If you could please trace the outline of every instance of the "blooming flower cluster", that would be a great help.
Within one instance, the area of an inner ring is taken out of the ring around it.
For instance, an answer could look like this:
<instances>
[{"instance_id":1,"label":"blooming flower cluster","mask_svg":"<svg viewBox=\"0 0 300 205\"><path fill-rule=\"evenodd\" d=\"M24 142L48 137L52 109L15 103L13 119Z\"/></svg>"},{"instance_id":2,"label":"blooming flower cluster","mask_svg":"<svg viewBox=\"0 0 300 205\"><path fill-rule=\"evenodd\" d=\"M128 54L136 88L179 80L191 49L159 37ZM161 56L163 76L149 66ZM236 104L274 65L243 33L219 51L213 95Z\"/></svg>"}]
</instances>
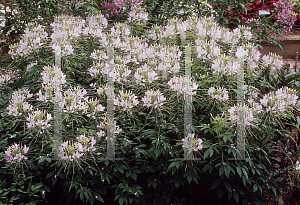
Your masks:
<instances>
[{"instance_id":1,"label":"blooming flower cluster","mask_svg":"<svg viewBox=\"0 0 300 205\"><path fill-rule=\"evenodd\" d=\"M106 35L102 32L103 28L107 28L108 24L107 20L103 15L99 14L100 15L89 15L86 20L87 24L87 26L83 29L82 33L85 35L89 35L90 34L96 37L100 38L100 42L105 45L107 44L107 39Z\"/></svg>"},{"instance_id":2,"label":"blooming flower cluster","mask_svg":"<svg viewBox=\"0 0 300 205\"><path fill-rule=\"evenodd\" d=\"M58 157L59 157L64 160L68 160L73 161L74 159L76 160L80 159L80 157L84 155L85 152L83 152L83 146L78 142L73 143L73 139L72 142L67 141L61 144L60 148L59 146L59 150Z\"/></svg>"},{"instance_id":3,"label":"blooming flower cluster","mask_svg":"<svg viewBox=\"0 0 300 205\"><path fill-rule=\"evenodd\" d=\"M30 98L34 95L30 94L30 91L23 88L13 92L10 104L7 108L9 110L8 115L17 116L23 115L22 114L23 112L27 112L31 110L32 110L32 105L30 105L27 101L26 103L26 98Z\"/></svg>"},{"instance_id":4,"label":"blooming flower cluster","mask_svg":"<svg viewBox=\"0 0 300 205\"><path fill-rule=\"evenodd\" d=\"M101 124L96 127L106 130L109 128L107 127L108 121L107 116L105 116L103 120L104 121L102 121L99 123ZM117 124L116 126L116 121L114 121L113 126L114 134L119 134L122 130ZM105 131L101 130L99 131L101 132L97 132L98 137L101 138L105 136ZM111 130L110 130L111 132L113 131ZM107 141L107 136L106 139Z\"/></svg>"},{"instance_id":5,"label":"blooming flower cluster","mask_svg":"<svg viewBox=\"0 0 300 205\"><path fill-rule=\"evenodd\" d=\"M53 32L51 36L52 41L51 44L53 49L55 50L58 46L62 46L61 56L65 56L73 54L74 50L71 44L71 40L80 36L82 32L82 28L85 24L85 20L84 20L79 17L72 17L64 15L63 16L59 16L55 17L55 21L54 22L50 24L53 28Z\"/></svg>"},{"instance_id":6,"label":"blooming flower cluster","mask_svg":"<svg viewBox=\"0 0 300 205\"><path fill-rule=\"evenodd\" d=\"M153 81L158 79L157 75L149 65L145 64L142 67L138 68L135 74L134 75L137 84L140 84L140 82L144 82L148 81L149 83L153 82Z\"/></svg>"},{"instance_id":7,"label":"blooming flower cluster","mask_svg":"<svg viewBox=\"0 0 300 205\"><path fill-rule=\"evenodd\" d=\"M276 17L279 19L275 21L277 22L281 22L286 25L284 27L284 28L288 28L290 30L292 29L294 25L297 20L297 15L294 10L295 10L293 7L293 2L291 1L282 0L278 0L278 1L274 3L274 4L279 11Z\"/></svg>"},{"instance_id":8,"label":"blooming flower cluster","mask_svg":"<svg viewBox=\"0 0 300 205\"><path fill-rule=\"evenodd\" d=\"M11 56L14 59L16 55L17 56L25 56L34 51L38 49L44 45L44 41L45 41L48 35L47 33L41 25L37 24L29 23L25 30L25 33L21 38L20 42L12 45L10 47L10 51L8 52Z\"/></svg>"},{"instance_id":9,"label":"blooming flower cluster","mask_svg":"<svg viewBox=\"0 0 300 205\"><path fill-rule=\"evenodd\" d=\"M126 3L132 7L135 8L135 7L139 7L140 5L143 1L141 0L115 0L114 2L114 6L110 1L109 5L105 0L103 5L102 3L101 5L106 9L104 10L112 9L111 13L105 14L105 17L108 18L109 16L114 14L119 15L121 12L127 10Z\"/></svg>"},{"instance_id":10,"label":"blooming flower cluster","mask_svg":"<svg viewBox=\"0 0 300 205\"><path fill-rule=\"evenodd\" d=\"M297 102L298 97L295 90L292 89L287 87L284 87L274 92L269 93L263 96L263 97L260 101L261 105L262 105L266 108L266 112L270 112L269 111L273 113L284 112L284 111L292 106L294 106Z\"/></svg>"},{"instance_id":11,"label":"blooming flower cluster","mask_svg":"<svg viewBox=\"0 0 300 205\"><path fill-rule=\"evenodd\" d=\"M115 100L115 105L123 107L124 112L125 111L129 111L133 106L134 105L136 106L139 102L137 98L137 95L136 97L134 93L133 95L131 91L127 92L126 90L125 92L121 90L118 95L116 99Z\"/></svg>"},{"instance_id":12,"label":"blooming flower cluster","mask_svg":"<svg viewBox=\"0 0 300 205\"><path fill-rule=\"evenodd\" d=\"M146 13L145 9L138 7L134 7L136 8L132 8L130 12L128 14L129 16L128 21L141 21L143 22L149 20L147 12Z\"/></svg>"},{"instance_id":13,"label":"blooming flower cluster","mask_svg":"<svg viewBox=\"0 0 300 205\"><path fill-rule=\"evenodd\" d=\"M51 126L51 122L50 124L49 122L52 118L51 114L47 113L43 110L38 110L39 109L35 110L34 112L34 110L30 113L28 115L26 124L27 124L28 129L32 129L38 127L45 129Z\"/></svg>"},{"instance_id":14,"label":"blooming flower cluster","mask_svg":"<svg viewBox=\"0 0 300 205\"><path fill-rule=\"evenodd\" d=\"M194 91L190 93L192 94L190 95L195 95L196 93L197 92L192 90L196 90L198 87L198 85L194 82L193 78L190 82L191 82L190 85L192 87L188 87L188 81L185 77L179 76L174 76L173 78L169 80L167 84L168 84L171 89L177 91L179 93L183 94L187 91L186 90Z\"/></svg>"},{"instance_id":15,"label":"blooming flower cluster","mask_svg":"<svg viewBox=\"0 0 300 205\"><path fill-rule=\"evenodd\" d=\"M215 89L214 87L210 87L208 91L208 93L211 97L216 99L220 101L225 101L229 99L228 92L228 91L223 88Z\"/></svg>"},{"instance_id":16,"label":"blooming flower cluster","mask_svg":"<svg viewBox=\"0 0 300 205\"><path fill-rule=\"evenodd\" d=\"M85 103L88 99L89 98L84 96L88 93L87 92L85 89L78 88L74 88L76 89L69 89L64 92L62 98L62 102L63 112L76 113L81 110L81 111L83 110L86 114L88 108L86 104Z\"/></svg>"},{"instance_id":17,"label":"blooming flower cluster","mask_svg":"<svg viewBox=\"0 0 300 205\"><path fill-rule=\"evenodd\" d=\"M221 75L226 74L232 75L238 72L237 71L237 70L240 65L239 64L236 60L234 60L231 58L224 55L221 55L220 58L213 60L213 63L211 67L213 69L213 73L216 73Z\"/></svg>"},{"instance_id":18,"label":"blooming flower cluster","mask_svg":"<svg viewBox=\"0 0 300 205\"><path fill-rule=\"evenodd\" d=\"M272 53L269 55L264 55L262 58L262 65L265 65L263 66L269 67L270 65L270 68L273 74L277 71L275 70L280 70L282 68L283 64L282 57Z\"/></svg>"},{"instance_id":19,"label":"blooming flower cluster","mask_svg":"<svg viewBox=\"0 0 300 205\"><path fill-rule=\"evenodd\" d=\"M183 139L182 138L183 143L182 147L188 149L188 154L189 154L193 151L198 151L202 149L203 148L202 143L203 142L202 139L201 139L196 136L196 139L194 138L195 136L194 132L193 134L189 133L187 137Z\"/></svg>"},{"instance_id":20,"label":"blooming flower cluster","mask_svg":"<svg viewBox=\"0 0 300 205\"><path fill-rule=\"evenodd\" d=\"M28 159L28 158L24 156L28 153L29 149L30 148L25 145L23 147L22 143L17 144L17 143L12 144L14 145L9 146L7 150L5 152L5 160L12 163L19 162L24 159L24 160Z\"/></svg>"},{"instance_id":21,"label":"blooming flower cluster","mask_svg":"<svg viewBox=\"0 0 300 205\"><path fill-rule=\"evenodd\" d=\"M249 125L249 127L254 120L252 109L253 108L249 108L246 104L244 107L244 111L242 108L238 109L237 110L237 106L231 107L228 111L230 115L230 119L232 123L233 122L239 121L239 116L237 112L243 110L244 116L244 123L245 125Z\"/></svg>"},{"instance_id":22,"label":"blooming flower cluster","mask_svg":"<svg viewBox=\"0 0 300 205\"><path fill-rule=\"evenodd\" d=\"M77 137L77 139L79 143L79 151L82 152L94 151L97 149L93 146L96 144L96 139L95 141L94 137L87 135L89 136L85 136L85 134L83 135L81 135Z\"/></svg>"},{"instance_id":23,"label":"blooming flower cluster","mask_svg":"<svg viewBox=\"0 0 300 205\"><path fill-rule=\"evenodd\" d=\"M166 99L163 95L159 90L155 91L153 90L150 90L146 91L145 95L142 99L143 103L144 101L144 106L151 107L149 106L154 106L154 108L161 107L164 103L162 102L166 100Z\"/></svg>"},{"instance_id":24,"label":"blooming flower cluster","mask_svg":"<svg viewBox=\"0 0 300 205\"><path fill-rule=\"evenodd\" d=\"M10 83L8 82L14 79L17 79L17 73L19 72L19 69L16 69L18 70L11 72L13 71L8 70L0 69L5 71L1 73L3 74L0 74L0 86L2 86L3 84ZM22 78L20 77L18 77L18 78Z\"/></svg>"},{"instance_id":25,"label":"blooming flower cluster","mask_svg":"<svg viewBox=\"0 0 300 205\"><path fill-rule=\"evenodd\" d=\"M37 100L45 102L49 102L47 101L53 102L53 98L52 100L53 95L53 91L55 87L55 83L60 81L61 84L65 84L66 82L65 77L67 76L62 73L62 71L56 66L45 66L44 69L45 70L41 73L43 81L42 86L42 90L38 90L40 91L36 94L38 96ZM43 92L44 90L45 92L45 93ZM60 80L59 78L60 75Z\"/></svg>"}]
</instances>

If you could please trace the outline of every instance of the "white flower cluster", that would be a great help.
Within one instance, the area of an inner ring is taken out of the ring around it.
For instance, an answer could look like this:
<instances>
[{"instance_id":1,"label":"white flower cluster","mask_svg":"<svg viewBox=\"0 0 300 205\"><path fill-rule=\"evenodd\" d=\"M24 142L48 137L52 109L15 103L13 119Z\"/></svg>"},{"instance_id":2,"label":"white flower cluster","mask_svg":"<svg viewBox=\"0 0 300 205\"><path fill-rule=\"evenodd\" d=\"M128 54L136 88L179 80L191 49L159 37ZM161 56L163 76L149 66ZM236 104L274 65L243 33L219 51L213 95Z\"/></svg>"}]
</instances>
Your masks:
<instances>
[{"instance_id":1,"label":"white flower cluster","mask_svg":"<svg viewBox=\"0 0 300 205\"><path fill-rule=\"evenodd\" d=\"M123 107L124 112L125 111L129 111L133 106L134 105L136 106L139 102L137 98L137 95L136 97L134 93L133 95L131 91L129 91L129 92L121 90L118 95L116 99L115 100L115 105Z\"/></svg>"},{"instance_id":2,"label":"white flower cluster","mask_svg":"<svg viewBox=\"0 0 300 205\"><path fill-rule=\"evenodd\" d=\"M252 109L253 108L250 108L246 105L244 105L244 111L243 108L241 108L238 110L237 111L237 106L231 107L228 111L230 114L230 118L231 122L234 122L239 121L239 116L237 112L238 111L242 111L243 109L244 117L244 124L247 125L251 125L251 122L255 121L254 120Z\"/></svg>"},{"instance_id":3,"label":"white flower cluster","mask_svg":"<svg viewBox=\"0 0 300 205\"><path fill-rule=\"evenodd\" d=\"M149 20L148 15L149 14L145 11L146 10L140 7L133 7L132 9L131 7L131 11L127 14L129 15L128 21L145 21Z\"/></svg>"},{"instance_id":4,"label":"white flower cluster","mask_svg":"<svg viewBox=\"0 0 300 205\"><path fill-rule=\"evenodd\" d=\"M217 58L220 54L220 49L216 42L210 41L209 43L206 39L205 41L199 39L195 41L197 46L196 50L197 50L198 55L197 57L201 59L209 59L207 60L217 59Z\"/></svg>"},{"instance_id":5,"label":"white flower cluster","mask_svg":"<svg viewBox=\"0 0 300 205\"><path fill-rule=\"evenodd\" d=\"M152 83L153 81L158 79L157 75L153 69L147 64L144 64L142 67L138 68L135 74L134 73L135 80L136 78L136 83L139 84L141 83L142 84L141 82L144 82L149 81L147 82Z\"/></svg>"},{"instance_id":6,"label":"white flower cluster","mask_svg":"<svg viewBox=\"0 0 300 205\"><path fill-rule=\"evenodd\" d=\"M107 130L107 122L108 124L107 116L105 116L103 121L100 122L100 126L99 124L97 127L102 129ZM114 134L119 134L122 130L117 124L116 126L116 121L114 121L113 126ZM105 136L105 131L100 130L100 132L97 132L98 137L101 138ZM113 131L111 130L110 130L111 132ZM107 141L107 136L106 139Z\"/></svg>"},{"instance_id":7,"label":"white flower cluster","mask_svg":"<svg viewBox=\"0 0 300 205\"><path fill-rule=\"evenodd\" d=\"M268 67L269 65L272 72L270 73L276 73L276 70L280 70L282 68L283 64L282 57L272 53L269 55L264 55L262 58L262 65Z\"/></svg>"},{"instance_id":8,"label":"white flower cluster","mask_svg":"<svg viewBox=\"0 0 300 205\"><path fill-rule=\"evenodd\" d=\"M80 36L82 32L82 28L85 24L85 20L84 20L79 17L75 17L63 15L61 16L56 16L54 22L50 24L53 28L53 32L51 36L52 41L51 44L55 52L57 52L56 50L58 46L62 46L61 56L65 56L73 54L74 50L71 44L71 40Z\"/></svg>"},{"instance_id":9,"label":"white flower cluster","mask_svg":"<svg viewBox=\"0 0 300 205\"><path fill-rule=\"evenodd\" d=\"M223 88L215 89L214 87L210 87L208 91L208 93L211 97L216 99L220 101L225 101L229 99L228 92L227 90Z\"/></svg>"},{"instance_id":10,"label":"white flower cluster","mask_svg":"<svg viewBox=\"0 0 300 205\"><path fill-rule=\"evenodd\" d=\"M203 148L202 143L203 142L202 139L198 138L199 139L195 138L197 139L194 138L195 134L193 133L194 134L189 133L186 138L182 139L183 143L182 147L188 149L188 154L189 154L193 151L198 151L202 149Z\"/></svg>"},{"instance_id":11,"label":"white flower cluster","mask_svg":"<svg viewBox=\"0 0 300 205\"><path fill-rule=\"evenodd\" d=\"M26 112L32 110L32 105L30 105L27 101L26 103L26 98L31 98L32 96L32 94L30 94L30 91L23 88L13 92L10 104L7 108L9 110L8 115L17 116L23 115L22 114L22 112Z\"/></svg>"},{"instance_id":12,"label":"white flower cluster","mask_svg":"<svg viewBox=\"0 0 300 205\"><path fill-rule=\"evenodd\" d=\"M41 75L42 75L43 82L42 85L42 90L38 90L40 91L36 94L38 96L37 100L45 102L49 102L47 101L53 102L53 98L52 100L53 95L53 91L55 87L55 82L59 82L60 81L61 84L65 84L66 82L65 77L66 79L66 75L64 75L60 69L56 66L46 66L45 65L44 70ZM43 92L43 91L45 91L44 95ZM59 78L59 76L61 76L60 79Z\"/></svg>"},{"instance_id":13,"label":"white flower cluster","mask_svg":"<svg viewBox=\"0 0 300 205\"><path fill-rule=\"evenodd\" d=\"M17 69L17 70L12 72L11 70L5 70L4 68L0 70L4 71L0 76L0 88L4 83L8 82L14 78L16 78L16 74L21 70ZM20 78L22 77L17 77Z\"/></svg>"},{"instance_id":14,"label":"white flower cluster","mask_svg":"<svg viewBox=\"0 0 300 205\"><path fill-rule=\"evenodd\" d=\"M298 97L296 93L297 93L296 90L286 87L284 87L274 92L269 93L263 96L263 97L260 101L261 105L262 105L266 108L266 112L267 112L271 111L272 113L285 112L285 110L295 105L296 105Z\"/></svg>"},{"instance_id":15,"label":"white flower cluster","mask_svg":"<svg viewBox=\"0 0 300 205\"><path fill-rule=\"evenodd\" d=\"M21 162L22 159L27 160L25 159L29 159L28 158L24 156L28 153L29 149L30 148L25 145L23 147L22 143L19 142L19 144L15 143L13 145L9 146L7 150L5 152L5 159L7 162L11 162L13 163L17 162Z\"/></svg>"},{"instance_id":16,"label":"white flower cluster","mask_svg":"<svg viewBox=\"0 0 300 205\"><path fill-rule=\"evenodd\" d=\"M100 38L99 41L102 45L106 45L108 44L107 39L107 35L103 33L103 28L107 28L108 23L106 18L101 14L97 14L99 15L89 15L86 20L87 24L88 23L86 27L82 30L83 35L92 35L95 37Z\"/></svg>"},{"instance_id":17,"label":"white flower cluster","mask_svg":"<svg viewBox=\"0 0 300 205\"><path fill-rule=\"evenodd\" d=\"M88 97L84 97L87 93L87 92L85 89L77 88L74 89L69 89L63 93L62 100L63 113L64 112L75 113L79 111L79 110L83 110L86 114L88 108L86 104L84 102L88 100Z\"/></svg>"},{"instance_id":18,"label":"white flower cluster","mask_svg":"<svg viewBox=\"0 0 300 205\"><path fill-rule=\"evenodd\" d=\"M45 41L48 35L47 33L41 25L37 24L29 23L25 30L25 34L23 35L22 36L20 42L10 46L10 51L8 52L11 56L13 60L16 56L23 56L27 55L35 50L39 49L44 43L43 41Z\"/></svg>"},{"instance_id":19,"label":"white flower cluster","mask_svg":"<svg viewBox=\"0 0 300 205\"><path fill-rule=\"evenodd\" d=\"M51 126L51 122L50 124L49 122L52 118L51 114L47 113L43 110L38 110L38 109L36 110L31 112L31 114L29 113L27 118L27 122L26 122L28 129L30 129L38 127L42 128L43 130Z\"/></svg>"},{"instance_id":20,"label":"white flower cluster","mask_svg":"<svg viewBox=\"0 0 300 205\"><path fill-rule=\"evenodd\" d=\"M131 75L131 70L129 70L128 66L124 65L116 64L115 67L114 73L110 76L112 77L119 83L123 82L127 82L130 80L128 80L130 73Z\"/></svg>"},{"instance_id":21,"label":"white flower cluster","mask_svg":"<svg viewBox=\"0 0 300 205\"><path fill-rule=\"evenodd\" d=\"M225 74L232 75L237 73L237 70L239 66L239 63L236 61L225 56L226 55L221 55L220 57L214 60L213 59L213 63L211 67L213 69L213 73L221 74L221 75Z\"/></svg>"},{"instance_id":22,"label":"white flower cluster","mask_svg":"<svg viewBox=\"0 0 300 205\"><path fill-rule=\"evenodd\" d=\"M143 103L144 101L144 106L151 107L149 106L154 106L154 108L161 107L164 103L162 102L166 100L166 99L163 95L159 90L155 91L153 90L150 90L146 91L145 95L142 99Z\"/></svg>"},{"instance_id":23,"label":"white flower cluster","mask_svg":"<svg viewBox=\"0 0 300 205\"><path fill-rule=\"evenodd\" d=\"M89 133L88 136L85 136L85 134L83 135L81 135L77 137L77 139L79 143L79 151L82 152L94 151L97 149L93 146L96 144L96 139L95 141L94 137L89 136Z\"/></svg>"},{"instance_id":24,"label":"white flower cluster","mask_svg":"<svg viewBox=\"0 0 300 205\"><path fill-rule=\"evenodd\" d=\"M84 107L86 108L87 106L87 108L86 110L85 108L83 113L87 113L87 116L96 119L95 116L96 112L100 112L105 110L105 106L104 108L100 103L100 99L98 102L97 97L95 100L91 99L90 99L86 101L85 102Z\"/></svg>"},{"instance_id":25,"label":"white flower cluster","mask_svg":"<svg viewBox=\"0 0 300 205\"><path fill-rule=\"evenodd\" d=\"M187 91L185 90L191 91L191 95L195 95L196 93L197 92L192 90L196 90L198 87L198 86L194 81L192 77L190 83L190 87L187 86L188 81L189 80L185 78L187 77L179 76L174 76L173 78L169 80L167 84L169 85L171 89L177 91L179 93L183 94Z\"/></svg>"},{"instance_id":26,"label":"white flower cluster","mask_svg":"<svg viewBox=\"0 0 300 205\"><path fill-rule=\"evenodd\" d=\"M73 139L72 142L67 141L63 142L59 148L59 150L58 157L59 157L64 160L71 160L69 161L77 160L79 159L89 151L95 151L96 149L94 146L96 142L92 137L86 137L83 135L79 137L77 137L77 142L73 143Z\"/></svg>"}]
</instances>

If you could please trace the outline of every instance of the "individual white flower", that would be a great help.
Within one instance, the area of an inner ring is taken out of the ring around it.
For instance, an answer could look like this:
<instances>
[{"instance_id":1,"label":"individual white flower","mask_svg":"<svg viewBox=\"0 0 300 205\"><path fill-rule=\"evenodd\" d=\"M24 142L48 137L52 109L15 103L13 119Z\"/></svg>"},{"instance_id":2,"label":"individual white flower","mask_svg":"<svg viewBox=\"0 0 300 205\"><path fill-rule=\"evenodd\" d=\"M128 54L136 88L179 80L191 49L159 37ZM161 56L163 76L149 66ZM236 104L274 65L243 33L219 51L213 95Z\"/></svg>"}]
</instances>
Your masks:
<instances>
[{"instance_id":1,"label":"individual white flower","mask_svg":"<svg viewBox=\"0 0 300 205\"><path fill-rule=\"evenodd\" d=\"M295 168L297 171L300 171L300 166L299 159L296 163Z\"/></svg>"}]
</instances>

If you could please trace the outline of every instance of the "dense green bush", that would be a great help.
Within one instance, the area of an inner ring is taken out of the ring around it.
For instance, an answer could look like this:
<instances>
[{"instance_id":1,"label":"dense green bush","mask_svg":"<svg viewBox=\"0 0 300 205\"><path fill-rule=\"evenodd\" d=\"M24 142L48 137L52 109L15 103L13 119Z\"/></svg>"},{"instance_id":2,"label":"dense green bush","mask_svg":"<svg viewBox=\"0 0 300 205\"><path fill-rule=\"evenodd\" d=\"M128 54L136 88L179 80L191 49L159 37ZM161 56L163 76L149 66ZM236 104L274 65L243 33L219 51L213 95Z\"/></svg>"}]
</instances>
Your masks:
<instances>
[{"instance_id":1,"label":"dense green bush","mask_svg":"<svg viewBox=\"0 0 300 205\"><path fill-rule=\"evenodd\" d=\"M248 43L252 38L248 28L240 27L232 32L227 29L218 27L212 18L202 18L190 17L185 20L171 19L166 27L154 26L148 29L145 21L129 20L125 24L119 23L114 25L113 31L102 14L96 12L85 21L79 17L61 16L55 18L55 23L44 29L34 24L29 24L27 34L20 43L10 46L10 54L14 61L2 72L1 111L1 176L0 200L4 204L125 204L200 204L229 204L262 202L262 190L265 190L274 198L282 194L286 187L282 174L289 170L276 162L277 146L282 146L278 140L293 137L281 126L288 120L296 122L292 113L296 98L296 91L285 86L292 87L291 82L276 83L283 78L278 72L285 69L279 56L270 55L260 58L257 48ZM132 100L132 108L127 112L126 107L115 104L114 116L116 121L115 140L115 156L124 160L107 160L106 126L112 126L101 107L107 108L109 87L106 83L107 73L105 67L108 55L107 44L114 45L115 81L115 100ZM184 119L184 82L180 78L170 81L173 77L183 76L185 67L185 52L183 45L198 45L192 48L192 89L198 88L192 98L192 130L196 137L192 139L192 155L202 160L175 160L183 157ZM237 88L236 71L240 65L237 57L245 55L246 107L245 160L228 160L237 157L238 153L235 143L236 137L235 101L237 96L235 91L226 92L226 90ZM61 154L61 160L53 160L54 154L54 84L61 75L63 100L62 125L62 138L69 143ZM146 91L159 89L165 98L151 98L150 104L159 99L165 103L156 107L143 105L141 101L146 102ZM53 66L55 62L54 48L58 45L62 45L61 71ZM78 141L88 144L88 151L81 151ZM64 159L66 153L74 159ZM132 17L140 16L141 20L145 16L136 14ZM23 155L29 159L19 159ZM8 148L15 142L15 147ZM135 99L141 103L135 104ZM35 40L39 36L41 41ZM44 32L49 32L47 37Z\"/></svg>"}]
</instances>

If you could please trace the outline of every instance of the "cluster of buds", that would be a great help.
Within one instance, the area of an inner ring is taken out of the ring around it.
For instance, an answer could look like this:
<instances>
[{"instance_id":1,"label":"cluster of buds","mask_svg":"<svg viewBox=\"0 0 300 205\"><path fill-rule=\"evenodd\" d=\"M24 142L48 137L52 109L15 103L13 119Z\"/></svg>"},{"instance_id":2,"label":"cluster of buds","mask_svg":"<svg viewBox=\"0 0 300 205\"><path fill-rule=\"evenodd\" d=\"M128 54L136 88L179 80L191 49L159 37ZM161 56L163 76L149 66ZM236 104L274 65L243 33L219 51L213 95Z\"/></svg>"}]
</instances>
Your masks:
<instances>
[{"instance_id":1,"label":"cluster of buds","mask_svg":"<svg viewBox=\"0 0 300 205\"><path fill-rule=\"evenodd\" d=\"M30 105L27 101L26 103L26 98L28 98L32 97L32 94L30 94L30 91L23 88L13 92L11 102L9 106L7 108L9 111L8 115L17 116L23 115L22 114L22 112L24 112L32 110L32 105Z\"/></svg>"},{"instance_id":2,"label":"cluster of buds","mask_svg":"<svg viewBox=\"0 0 300 205\"><path fill-rule=\"evenodd\" d=\"M22 143L19 142L19 144L15 143L9 147L8 148L5 152L5 159L7 162L11 162L14 163L18 161L19 162L21 162L22 159L28 159L28 158L24 156L28 153L29 149L25 144L23 147Z\"/></svg>"}]
</instances>

